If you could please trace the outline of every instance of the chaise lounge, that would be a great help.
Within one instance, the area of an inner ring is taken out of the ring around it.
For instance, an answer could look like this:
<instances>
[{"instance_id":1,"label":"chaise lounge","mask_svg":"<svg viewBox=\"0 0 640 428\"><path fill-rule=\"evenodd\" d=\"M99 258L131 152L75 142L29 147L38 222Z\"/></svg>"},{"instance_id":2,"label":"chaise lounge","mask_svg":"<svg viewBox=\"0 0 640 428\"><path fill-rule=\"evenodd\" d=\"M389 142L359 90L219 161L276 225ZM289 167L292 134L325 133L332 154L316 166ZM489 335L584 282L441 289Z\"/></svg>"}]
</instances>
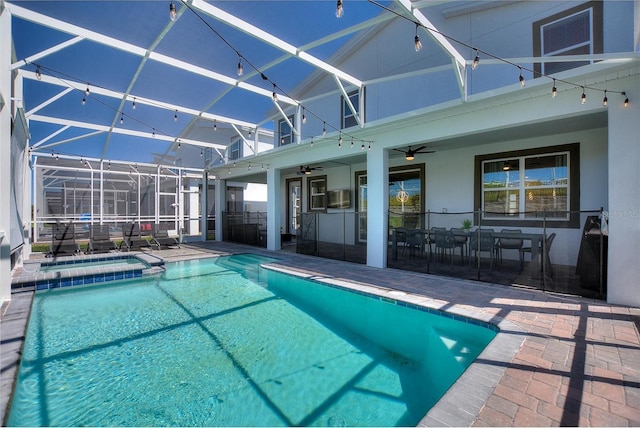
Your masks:
<instances>
[{"instance_id":1,"label":"chaise lounge","mask_svg":"<svg viewBox=\"0 0 640 428\"><path fill-rule=\"evenodd\" d=\"M134 223L127 223L122 225L123 240L120 246L121 251L125 249L128 251L135 250L140 250L143 248L151 248L151 243L146 239L142 237L139 225Z\"/></svg>"},{"instance_id":2,"label":"chaise lounge","mask_svg":"<svg viewBox=\"0 0 640 428\"><path fill-rule=\"evenodd\" d=\"M175 247L180 248L179 242L177 238L169 235L167 230L162 230L156 225L153 229L152 238L155 243L159 249L166 248L174 246Z\"/></svg>"},{"instance_id":3,"label":"chaise lounge","mask_svg":"<svg viewBox=\"0 0 640 428\"><path fill-rule=\"evenodd\" d=\"M111 250L117 250L116 244L112 241L110 237L109 226L105 225L91 225L90 230L90 238L88 246L87 253L91 253L108 252Z\"/></svg>"},{"instance_id":4,"label":"chaise lounge","mask_svg":"<svg viewBox=\"0 0 640 428\"><path fill-rule=\"evenodd\" d=\"M50 257L55 257L61 255L72 255L80 252L80 248L75 239L75 228L73 223L61 224L63 223L56 223L52 228L52 242L50 246L50 250L47 256Z\"/></svg>"}]
</instances>

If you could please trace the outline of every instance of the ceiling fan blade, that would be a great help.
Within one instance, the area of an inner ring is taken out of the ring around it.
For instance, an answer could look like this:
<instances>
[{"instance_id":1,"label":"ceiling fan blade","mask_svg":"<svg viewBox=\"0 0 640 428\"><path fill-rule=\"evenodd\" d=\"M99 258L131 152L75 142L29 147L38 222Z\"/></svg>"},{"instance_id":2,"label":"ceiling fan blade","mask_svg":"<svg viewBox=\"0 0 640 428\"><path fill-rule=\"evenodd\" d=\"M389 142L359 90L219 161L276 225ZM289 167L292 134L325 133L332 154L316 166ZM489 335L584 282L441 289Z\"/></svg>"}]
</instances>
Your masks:
<instances>
[{"instance_id":1,"label":"ceiling fan blade","mask_svg":"<svg viewBox=\"0 0 640 428\"><path fill-rule=\"evenodd\" d=\"M423 149L427 147L423 145L423 146L420 147L412 150L414 152L412 153L417 153L421 151ZM411 148L410 149L411 151Z\"/></svg>"},{"instance_id":2,"label":"ceiling fan blade","mask_svg":"<svg viewBox=\"0 0 640 428\"><path fill-rule=\"evenodd\" d=\"M406 152L405 150L397 149L393 148L395 149L391 149L397 151L398 151L402 153L406 153Z\"/></svg>"},{"instance_id":3,"label":"ceiling fan blade","mask_svg":"<svg viewBox=\"0 0 640 428\"><path fill-rule=\"evenodd\" d=\"M423 153L421 154L428 153L435 153L435 151L416 151L413 153Z\"/></svg>"}]
</instances>

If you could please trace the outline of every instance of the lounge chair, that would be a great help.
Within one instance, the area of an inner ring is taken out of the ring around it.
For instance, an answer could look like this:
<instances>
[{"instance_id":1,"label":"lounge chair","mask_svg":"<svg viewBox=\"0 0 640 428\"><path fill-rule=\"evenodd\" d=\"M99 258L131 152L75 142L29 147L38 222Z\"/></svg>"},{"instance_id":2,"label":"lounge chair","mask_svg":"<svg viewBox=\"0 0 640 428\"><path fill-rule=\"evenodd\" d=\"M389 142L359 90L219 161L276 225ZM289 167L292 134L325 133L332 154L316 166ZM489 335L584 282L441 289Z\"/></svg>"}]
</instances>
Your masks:
<instances>
[{"instance_id":1,"label":"lounge chair","mask_svg":"<svg viewBox=\"0 0 640 428\"><path fill-rule=\"evenodd\" d=\"M141 236L140 228L138 224L132 223L127 223L122 225L123 240L120 246L121 251L125 249L128 251L135 250L139 250L143 248L151 248L151 243L146 239Z\"/></svg>"},{"instance_id":2,"label":"lounge chair","mask_svg":"<svg viewBox=\"0 0 640 428\"><path fill-rule=\"evenodd\" d=\"M75 239L75 228L73 223L61 224L63 223L56 223L52 228L52 241L49 252L46 256L54 257L61 255L72 255L80 252L80 248Z\"/></svg>"},{"instance_id":3,"label":"lounge chair","mask_svg":"<svg viewBox=\"0 0 640 428\"><path fill-rule=\"evenodd\" d=\"M90 238L88 246L87 253L108 252L111 250L116 250L117 248L115 242L111 241L109 230L109 226L105 225L91 225L90 230Z\"/></svg>"},{"instance_id":4,"label":"lounge chair","mask_svg":"<svg viewBox=\"0 0 640 428\"><path fill-rule=\"evenodd\" d=\"M177 238L169 235L167 230L160 230L156 225L153 230L152 237L153 240L159 249L170 247L174 246L180 248L179 242Z\"/></svg>"}]
</instances>

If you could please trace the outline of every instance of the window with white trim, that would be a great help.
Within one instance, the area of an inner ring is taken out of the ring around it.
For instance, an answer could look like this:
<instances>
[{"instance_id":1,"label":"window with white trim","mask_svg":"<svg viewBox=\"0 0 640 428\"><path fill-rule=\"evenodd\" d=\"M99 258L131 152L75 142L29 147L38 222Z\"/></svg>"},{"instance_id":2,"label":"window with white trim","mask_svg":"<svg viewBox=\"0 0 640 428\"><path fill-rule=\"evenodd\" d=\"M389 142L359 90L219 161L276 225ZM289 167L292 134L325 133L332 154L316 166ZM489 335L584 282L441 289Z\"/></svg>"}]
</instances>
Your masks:
<instances>
[{"instance_id":1,"label":"window with white trim","mask_svg":"<svg viewBox=\"0 0 640 428\"><path fill-rule=\"evenodd\" d=\"M359 106L360 99L360 95L358 90L349 93L348 95L351 103L355 109L355 114L350 108L343 95L341 98L341 129L347 128L358 125L357 121L356 116L359 112L360 104Z\"/></svg>"},{"instance_id":2,"label":"window with white trim","mask_svg":"<svg viewBox=\"0 0 640 428\"><path fill-rule=\"evenodd\" d=\"M544 216L548 222L563 222L565 226L573 226L574 216L570 211L579 211L579 143L568 145L481 156L476 157L477 176L476 187L479 191L476 195L477 204L482 212L482 221L490 220L497 225L502 221L519 221L524 226L535 226Z\"/></svg>"},{"instance_id":3,"label":"window with white trim","mask_svg":"<svg viewBox=\"0 0 640 428\"><path fill-rule=\"evenodd\" d=\"M308 180L309 192L309 210L322 210L326 209L326 198L327 184L326 175L321 177L317 177Z\"/></svg>"},{"instance_id":4,"label":"window with white trim","mask_svg":"<svg viewBox=\"0 0 640 428\"><path fill-rule=\"evenodd\" d=\"M233 160L240 159L242 156L242 140L239 138L235 138L237 139L233 139L231 144L228 148L228 160Z\"/></svg>"},{"instance_id":5,"label":"window with white trim","mask_svg":"<svg viewBox=\"0 0 640 428\"><path fill-rule=\"evenodd\" d=\"M286 120L282 119L278 123L279 144L281 146L293 143L293 137L292 128ZM294 116L292 115L288 117L289 122L293 124L294 122Z\"/></svg>"},{"instance_id":6,"label":"window with white trim","mask_svg":"<svg viewBox=\"0 0 640 428\"><path fill-rule=\"evenodd\" d=\"M602 2L589 2L534 23L534 56L554 56L587 55L602 52ZM589 64L594 61L586 60L571 62L545 62L536 64L537 75L548 75Z\"/></svg>"}]
</instances>

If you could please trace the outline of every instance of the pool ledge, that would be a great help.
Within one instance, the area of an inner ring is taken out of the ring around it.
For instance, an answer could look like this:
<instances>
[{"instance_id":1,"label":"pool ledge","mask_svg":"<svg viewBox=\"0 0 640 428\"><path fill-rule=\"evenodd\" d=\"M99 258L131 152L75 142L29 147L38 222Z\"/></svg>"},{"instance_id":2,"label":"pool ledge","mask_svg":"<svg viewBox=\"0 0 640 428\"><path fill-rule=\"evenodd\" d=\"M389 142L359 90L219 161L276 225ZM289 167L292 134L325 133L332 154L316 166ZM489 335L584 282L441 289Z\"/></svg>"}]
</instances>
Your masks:
<instances>
[{"instance_id":1,"label":"pool ledge","mask_svg":"<svg viewBox=\"0 0 640 428\"><path fill-rule=\"evenodd\" d=\"M51 264L52 260L31 260L25 261L22 270L12 277L12 292L34 291L72 286L100 283L109 281L135 278L164 272L164 261L157 257L144 253L129 253L124 254L89 255L61 257L55 259L55 265L68 265L74 269L51 272L43 272L39 270L43 264ZM137 262L124 265L104 266L95 266L83 268L76 267L83 263L114 261L122 260L128 258L135 258Z\"/></svg>"},{"instance_id":2,"label":"pool ledge","mask_svg":"<svg viewBox=\"0 0 640 428\"><path fill-rule=\"evenodd\" d=\"M422 419L417 426L470 426L477 418L481 410L502 377L508 365L522 345L525 339L524 330L511 321L464 307L451 307L444 302L408 292L370 285L333 277L312 275L275 264L265 264L263 268L314 281L360 294L434 313L461 321L479 325L495 330L497 334L481 353Z\"/></svg>"}]
</instances>

